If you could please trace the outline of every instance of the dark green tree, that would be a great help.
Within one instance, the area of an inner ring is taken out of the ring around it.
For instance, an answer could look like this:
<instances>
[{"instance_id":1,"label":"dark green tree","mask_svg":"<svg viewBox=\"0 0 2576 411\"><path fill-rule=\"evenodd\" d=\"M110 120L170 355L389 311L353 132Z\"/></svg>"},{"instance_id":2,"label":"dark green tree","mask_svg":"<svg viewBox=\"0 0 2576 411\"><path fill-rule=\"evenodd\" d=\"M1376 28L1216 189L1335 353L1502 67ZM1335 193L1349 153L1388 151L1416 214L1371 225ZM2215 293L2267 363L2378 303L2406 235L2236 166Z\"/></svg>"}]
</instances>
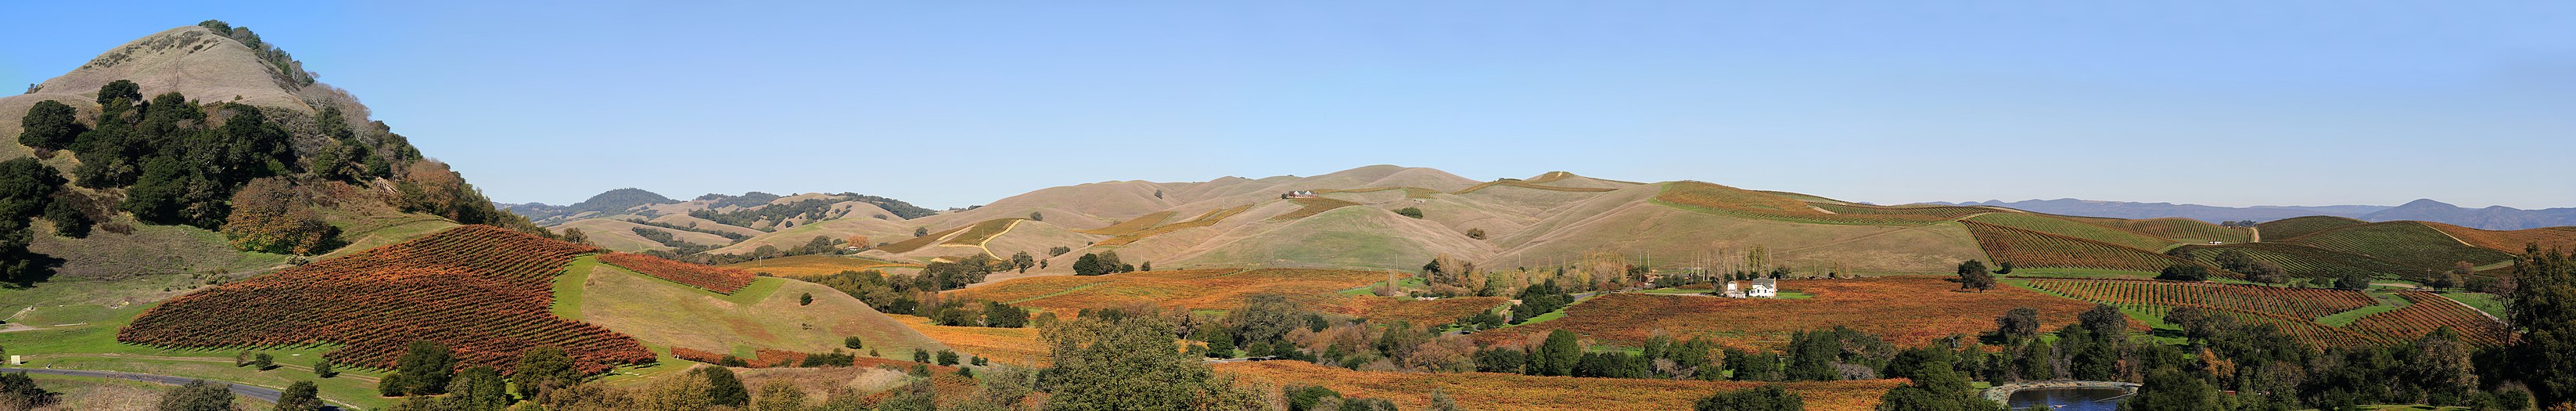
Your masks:
<instances>
[{"instance_id":1,"label":"dark green tree","mask_svg":"<svg viewBox=\"0 0 2576 411\"><path fill-rule=\"evenodd\" d=\"M2090 332L2101 341L2116 342L2122 342L2128 340L2129 331L2129 318L2117 308L2106 304L2097 304L2096 306L2079 315L2078 319L2081 326Z\"/></svg>"},{"instance_id":2,"label":"dark green tree","mask_svg":"<svg viewBox=\"0 0 2576 411\"><path fill-rule=\"evenodd\" d=\"M194 380L165 392L155 409L162 411L232 411L234 407L234 395L229 388L229 384L209 382L204 380Z\"/></svg>"},{"instance_id":3,"label":"dark green tree","mask_svg":"<svg viewBox=\"0 0 2576 411\"><path fill-rule=\"evenodd\" d=\"M1110 271L1111 267L1105 267L1099 259L1097 254L1087 253L1078 258L1073 265L1073 270L1077 276L1093 276L1106 274Z\"/></svg>"},{"instance_id":4,"label":"dark green tree","mask_svg":"<svg viewBox=\"0 0 2576 411\"><path fill-rule=\"evenodd\" d=\"M2549 406L2576 402L2576 365L2576 329L2576 262L2571 262L2569 254L2558 250L2543 250L2531 244L2516 260L2512 276L2519 288L2513 293L2508 312L2512 324L2524 333L2507 350L2509 359L2519 364L2546 365L2521 367L2519 374L2538 404Z\"/></svg>"},{"instance_id":5,"label":"dark green tree","mask_svg":"<svg viewBox=\"0 0 2576 411\"><path fill-rule=\"evenodd\" d=\"M2219 390L2203 379L2182 370L2171 368L2161 368L2149 373L2146 380L2137 393L2123 400L2121 409L2125 411L2180 411L2221 410L2227 408L2221 400Z\"/></svg>"},{"instance_id":6,"label":"dark green tree","mask_svg":"<svg viewBox=\"0 0 2576 411\"><path fill-rule=\"evenodd\" d=\"M103 105L110 105L120 98L130 103L143 101L143 97L137 84L129 80L119 79L102 86L97 94L96 102Z\"/></svg>"},{"instance_id":7,"label":"dark green tree","mask_svg":"<svg viewBox=\"0 0 2576 411\"><path fill-rule=\"evenodd\" d=\"M844 338L844 345L846 348L855 350L864 348L864 342L860 337L854 336L850 336Z\"/></svg>"},{"instance_id":8,"label":"dark green tree","mask_svg":"<svg viewBox=\"0 0 2576 411\"><path fill-rule=\"evenodd\" d=\"M1780 385L1773 384L1748 389L1714 394L1708 397L1704 397L1695 402L1693 407L1694 411L1804 411L1803 400L1799 395L1788 391Z\"/></svg>"},{"instance_id":9,"label":"dark green tree","mask_svg":"<svg viewBox=\"0 0 2576 411\"><path fill-rule=\"evenodd\" d=\"M407 348L406 354L398 359L395 372L381 380L379 385L392 386L396 389L379 389L392 395L430 395L443 394L453 376L456 360L448 347L433 341L420 340L412 342Z\"/></svg>"},{"instance_id":10,"label":"dark green tree","mask_svg":"<svg viewBox=\"0 0 2576 411\"><path fill-rule=\"evenodd\" d=\"M2155 279L2174 281L2207 281L2209 274L2206 268L2196 264L2184 263L2176 263L2161 270Z\"/></svg>"},{"instance_id":11,"label":"dark green tree","mask_svg":"<svg viewBox=\"0 0 2576 411\"><path fill-rule=\"evenodd\" d=\"M1959 277L1963 289L1990 290L1996 285L1995 280L1984 263L1976 260L1970 260L1960 263L1956 268L1956 272Z\"/></svg>"},{"instance_id":12,"label":"dark green tree","mask_svg":"<svg viewBox=\"0 0 2576 411\"><path fill-rule=\"evenodd\" d=\"M1556 376L1572 375L1583 354L1578 335L1566 330L1558 329L1550 332L1539 347L1533 350L1529 368L1535 375Z\"/></svg>"},{"instance_id":13,"label":"dark green tree","mask_svg":"<svg viewBox=\"0 0 2576 411\"><path fill-rule=\"evenodd\" d=\"M475 366L467 369L456 376L447 390L450 394L446 400L447 404L459 410L470 411L503 411L513 402L504 377L497 370L484 366Z\"/></svg>"},{"instance_id":14,"label":"dark green tree","mask_svg":"<svg viewBox=\"0 0 2576 411\"><path fill-rule=\"evenodd\" d=\"M316 384L310 381L299 380L291 384L284 390L275 406L273 411L318 411L324 408L325 404L318 398L318 388Z\"/></svg>"},{"instance_id":15,"label":"dark green tree","mask_svg":"<svg viewBox=\"0 0 2576 411\"><path fill-rule=\"evenodd\" d=\"M750 399L748 390L740 380L730 369L723 367L703 367L692 371L692 377L703 378L709 383L707 394L712 405L740 407L747 405Z\"/></svg>"},{"instance_id":16,"label":"dark green tree","mask_svg":"<svg viewBox=\"0 0 2576 411\"><path fill-rule=\"evenodd\" d=\"M16 373L0 373L0 409L13 409L18 410L35 409L56 403L56 394L44 389L23 371Z\"/></svg>"},{"instance_id":17,"label":"dark green tree","mask_svg":"<svg viewBox=\"0 0 2576 411\"><path fill-rule=\"evenodd\" d=\"M564 349L551 346L540 346L528 349L521 354L515 371L511 377L512 381L516 383L516 390L521 398L537 398L546 391L567 387L578 384L584 379L584 375L578 371Z\"/></svg>"},{"instance_id":18,"label":"dark green tree","mask_svg":"<svg viewBox=\"0 0 2576 411\"><path fill-rule=\"evenodd\" d=\"M69 148L79 135L87 131L87 127L78 122L77 110L69 106L53 100L45 100L35 103L21 119L22 132L17 141L22 145L45 150L59 150Z\"/></svg>"},{"instance_id":19,"label":"dark green tree","mask_svg":"<svg viewBox=\"0 0 2576 411\"><path fill-rule=\"evenodd\" d=\"M813 295L810 293L802 293L799 298L799 302L800 306L809 305L813 302Z\"/></svg>"},{"instance_id":20,"label":"dark green tree","mask_svg":"<svg viewBox=\"0 0 2576 411\"><path fill-rule=\"evenodd\" d=\"M321 358L316 360L312 367L313 371L318 378L334 378L339 373L336 369L336 363L329 359L325 358Z\"/></svg>"},{"instance_id":21,"label":"dark green tree","mask_svg":"<svg viewBox=\"0 0 2576 411\"><path fill-rule=\"evenodd\" d=\"M1424 218L1424 214L1419 208L1413 207L1407 207L1395 210L1395 213L1401 215L1417 219Z\"/></svg>"},{"instance_id":22,"label":"dark green tree","mask_svg":"<svg viewBox=\"0 0 2576 411\"><path fill-rule=\"evenodd\" d=\"M1049 346L1053 365L1040 373L1041 385L1049 388L1048 410L1103 410L1174 411L1196 409L1254 409L1261 403L1260 395L1237 390L1228 379L1217 376L1209 365L1175 345L1176 328L1159 316L1084 316L1046 328L1040 337Z\"/></svg>"},{"instance_id":23,"label":"dark green tree","mask_svg":"<svg viewBox=\"0 0 2576 411\"><path fill-rule=\"evenodd\" d=\"M2038 336L2042 326L2037 317L2037 310L2029 307L2018 307L2011 310L1996 320L1997 326L1996 335L2007 344Z\"/></svg>"},{"instance_id":24,"label":"dark green tree","mask_svg":"<svg viewBox=\"0 0 2576 411\"><path fill-rule=\"evenodd\" d=\"M1933 363L1923 366L1924 375L1908 384L1890 390L1882 395L1881 402L1876 409L1882 411L2001 411L2002 405L1976 396L1968 380L1953 370L1952 363Z\"/></svg>"}]
</instances>

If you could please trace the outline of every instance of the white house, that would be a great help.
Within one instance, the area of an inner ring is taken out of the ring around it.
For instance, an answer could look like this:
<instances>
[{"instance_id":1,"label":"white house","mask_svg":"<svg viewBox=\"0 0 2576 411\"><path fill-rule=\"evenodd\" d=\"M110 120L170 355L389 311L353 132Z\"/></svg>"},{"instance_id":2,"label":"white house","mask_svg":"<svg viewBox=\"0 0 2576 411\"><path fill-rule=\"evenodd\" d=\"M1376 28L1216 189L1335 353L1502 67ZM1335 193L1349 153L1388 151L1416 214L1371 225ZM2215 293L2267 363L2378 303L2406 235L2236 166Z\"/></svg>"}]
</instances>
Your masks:
<instances>
[{"instance_id":1,"label":"white house","mask_svg":"<svg viewBox=\"0 0 2576 411\"><path fill-rule=\"evenodd\" d=\"M1777 279L1757 279L1752 281L1752 285L1745 292L1745 297L1756 298L1776 298L1778 289Z\"/></svg>"}]
</instances>

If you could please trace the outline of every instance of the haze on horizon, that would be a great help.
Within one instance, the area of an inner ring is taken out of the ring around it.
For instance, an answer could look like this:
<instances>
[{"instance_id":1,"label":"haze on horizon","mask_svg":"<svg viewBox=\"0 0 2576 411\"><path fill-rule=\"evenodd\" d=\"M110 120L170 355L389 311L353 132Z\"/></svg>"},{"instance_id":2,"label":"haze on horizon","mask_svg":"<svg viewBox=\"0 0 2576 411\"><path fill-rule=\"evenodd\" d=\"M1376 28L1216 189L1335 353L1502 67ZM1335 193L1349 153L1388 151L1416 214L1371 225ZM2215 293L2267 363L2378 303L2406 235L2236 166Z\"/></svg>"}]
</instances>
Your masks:
<instances>
[{"instance_id":1,"label":"haze on horizon","mask_svg":"<svg viewBox=\"0 0 2576 411\"><path fill-rule=\"evenodd\" d=\"M2576 32L2576 4L2543 2L2453 3L2193 3L2096 7L2056 4L1941 6L1871 4L1515 3L1080 4L604 3L559 4L471 1L427 5L302 2L262 4L57 2L0 7L20 16L120 16L20 19L0 32L24 40L0 51L0 76L36 84L142 34L216 18L257 29L331 84L361 96L379 118L504 202L572 203L607 189L635 186L681 199L703 193L853 191L938 207L973 205L1047 186L1114 180L1199 181L1224 176L1316 175L1375 163L1437 168L1474 179L1519 178L1553 170L1631 181L1695 180L1880 203L2071 198L2220 205L2394 205L2425 197L2469 207L2576 207L2576 189L2562 160L2576 145Z\"/></svg>"}]
</instances>

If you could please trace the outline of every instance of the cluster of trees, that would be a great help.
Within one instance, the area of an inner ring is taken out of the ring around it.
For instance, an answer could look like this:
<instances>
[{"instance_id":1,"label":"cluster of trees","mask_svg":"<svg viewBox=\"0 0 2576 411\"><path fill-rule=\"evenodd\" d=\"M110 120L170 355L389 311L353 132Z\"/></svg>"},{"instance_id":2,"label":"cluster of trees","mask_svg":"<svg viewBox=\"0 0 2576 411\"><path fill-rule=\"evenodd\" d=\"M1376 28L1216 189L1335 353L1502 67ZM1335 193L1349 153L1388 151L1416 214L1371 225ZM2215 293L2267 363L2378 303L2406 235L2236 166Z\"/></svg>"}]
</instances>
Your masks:
<instances>
[{"instance_id":1,"label":"cluster of trees","mask_svg":"<svg viewBox=\"0 0 2576 411\"><path fill-rule=\"evenodd\" d=\"M578 371L565 350L554 347L536 347L521 353L514 372L505 377L494 367L478 366L457 371L455 353L447 347L433 341L415 341L407 347L406 354L399 359L393 372L380 379L377 390L380 395L410 397L391 409L402 410L503 410L520 401L542 398L553 392L580 385L588 376Z\"/></svg>"},{"instance_id":2,"label":"cluster of trees","mask_svg":"<svg viewBox=\"0 0 2576 411\"><path fill-rule=\"evenodd\" d=\"M24 410L35 409L55 404L58 400L57 394L46 390L24 372L18 373L0 373L0 409Z\"/></svg>"},{"instance_id":3,"label":"cluster of trees","mask_svg":"<svg viewBox=\"0 0 2576 411\"><path fill-rule=\"evenodd\" d=\"M117 207L133 214L138 220L159 224L185 224L213 230L221 227L229 210L225 201L243 184L257 178L294 173L297 162L286 131L256 107L230 103L215 103L211 112L177 92L163 93L145 101L137 84L121 79L101 87L97 100L102 109L86 126L67 113L76 111L57 101L38 102L21 120L29 129L18 141L45 154L58 150L74 150L82 165L73 171L81 186L91 188L125 188L127 196Z\"/></svg>"},{"instance_id":4,"label":"cluster of trees","mask_svg":"<svg viewBox=\"0 0 2576 411\"><path fill-rule=\"evenodd\" d=\"M936 292L960 288L982 281L992 272L1017 267L1016 263L978 254L953 262L933 262L926 265L917 275L888 275L878 270L843 271L833 274L799 279L833 288L860 300L882 312L897 314L915 314L927 304L936 304L939 299Z\"/></svg>"},{"instance_id":5,"label":"cluster of trees","mask_svg":"<svg viewBox=\"0 0 2576 411\"><path fill-rule=\"evenodd\" d=\"M13 287L26 287L49 278L61 260L28 250L36 234L30 220L41 215L55 221L58 233L70 225L58 217L66 202L61 194L67 181L56 168L42 164L33 158L18 158L0 162L0 282ZM84 235L86 231L86 219L79 219Z\"/></svg>"},{"instance_id":6,"label":"cluster of trees","mask_svg":"<svg viewBox=\"0 0 2576 411\"><path fill-rule=\"evenodd\" d=\"M1397 214L1408 217L1418 219L1424 218L1424 214L1419 208L1413 207L1404 207L1393 211Z\"/></svg>"},{"instance_id":7,"label":"cluster of trees","mask_svg":"<svg viewBox=\"0 0 2576 411\"><path fill-rule=\"evenodd\" d=\"M2243 274L2248 281L2269 284L2279 284L2286 283L2286 270L2275 262L2256 259L2242 250L2231 249L2216 256L2213 260L2221 270Z\"/></svg>"},{"instance_id":8,"label":"cluster of trees","mask_svg":"<svg viewBox=\"0 0 2576 411\"><path fill-rule=\"evenodd\" d=\"M723 224L760 229L764 222L775 222L775 226L768 227L767 231L793 227L796 221L814 221L846 217L847 210L835 214L832 205L853 200L845 198L823 198L796 201L780 204L754 203L759 207L720 212L716 207L692 211L689 215ZM895 204L910 205L895 200L872 197ZM869 197L844 192L843 196ZM890 208L890 212L903 213ZM737 199L748 197L733 197ZM766 194L756 192L752 194Z\"/></svg>"},{"instance_id":9,"label":"cluster of trees","mask_svg":"<svg viewBox=\"0 0 2576 411\"><path fill-rule=\"evenodd\" d=\"M272 44L266 43L248 27L235 27L219 20L205 20L198 25L237 41L251 49L255 55L281 78L298 87L313 85L317 74L302 69L300 61L296 61L290 54Z\"/></svg>"},{"instance_id":10,"label":"cluster of trees","mask_svg":"<svg viewBox=\"0 0 2576 411\"><path fill-rule=\"evenodd\" d=\"M932 320L939 325L954 326L1005 328L1022 328L1030 325L1033 318L1027 309L997 302L980 302L965 298L931 295L925 295L925 303L915 310L915 314ZM1052 312L1034 318L1041 323L1053 322Z\"/></svg>"},{"instance_id":11,"label":"cluster of trees","mask_svg":"<svg viewBox=\"0 0 2576 411\"><path fill-rule=\"evenodd\" d=\"M641 237L672 248L669 252L676 255L684 255L695 254L719 247L692 243L678 239L672 232L642 227L633 227L630 231ZM571 229L567 229L567 236Z\"/></svg>"},{"instance_id":12,"label":"cluster of trees","mask_svg":"<svg viewBox=\"0 0 2576 411\"><path fill-rule=\"evenodd\" d=\"M1092 276L1139 271L1139 266L1123 263L1115 251L1106 251L1099 253L1087 253L1077 259L1072 268L1077 276ZM1146 262L1143 269L1150 270L1150 262Z\"/></svg>"}]
</instances>

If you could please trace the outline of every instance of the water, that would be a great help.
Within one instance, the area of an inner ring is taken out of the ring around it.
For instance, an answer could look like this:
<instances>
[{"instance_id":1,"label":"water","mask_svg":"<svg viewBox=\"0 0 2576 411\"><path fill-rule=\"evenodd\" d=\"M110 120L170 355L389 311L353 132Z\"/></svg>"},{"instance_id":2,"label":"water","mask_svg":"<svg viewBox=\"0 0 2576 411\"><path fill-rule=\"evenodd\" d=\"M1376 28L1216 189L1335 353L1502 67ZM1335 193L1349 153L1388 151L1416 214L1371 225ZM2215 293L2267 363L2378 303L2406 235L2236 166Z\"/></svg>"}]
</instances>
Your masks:
<instances>
[{"instance_id":1,"label":"water","mask_svg":"<svg viewBox=\"0 0 2576 411\"><path fill-rule=\"evenodd\" d=\"M2035 405L2059 411L2117 411L2119 399L2127 391L2117 388L2042 388L2016 391L2006 400L2011 410L2022 410Z\"/></svg>"}]
</instances>

